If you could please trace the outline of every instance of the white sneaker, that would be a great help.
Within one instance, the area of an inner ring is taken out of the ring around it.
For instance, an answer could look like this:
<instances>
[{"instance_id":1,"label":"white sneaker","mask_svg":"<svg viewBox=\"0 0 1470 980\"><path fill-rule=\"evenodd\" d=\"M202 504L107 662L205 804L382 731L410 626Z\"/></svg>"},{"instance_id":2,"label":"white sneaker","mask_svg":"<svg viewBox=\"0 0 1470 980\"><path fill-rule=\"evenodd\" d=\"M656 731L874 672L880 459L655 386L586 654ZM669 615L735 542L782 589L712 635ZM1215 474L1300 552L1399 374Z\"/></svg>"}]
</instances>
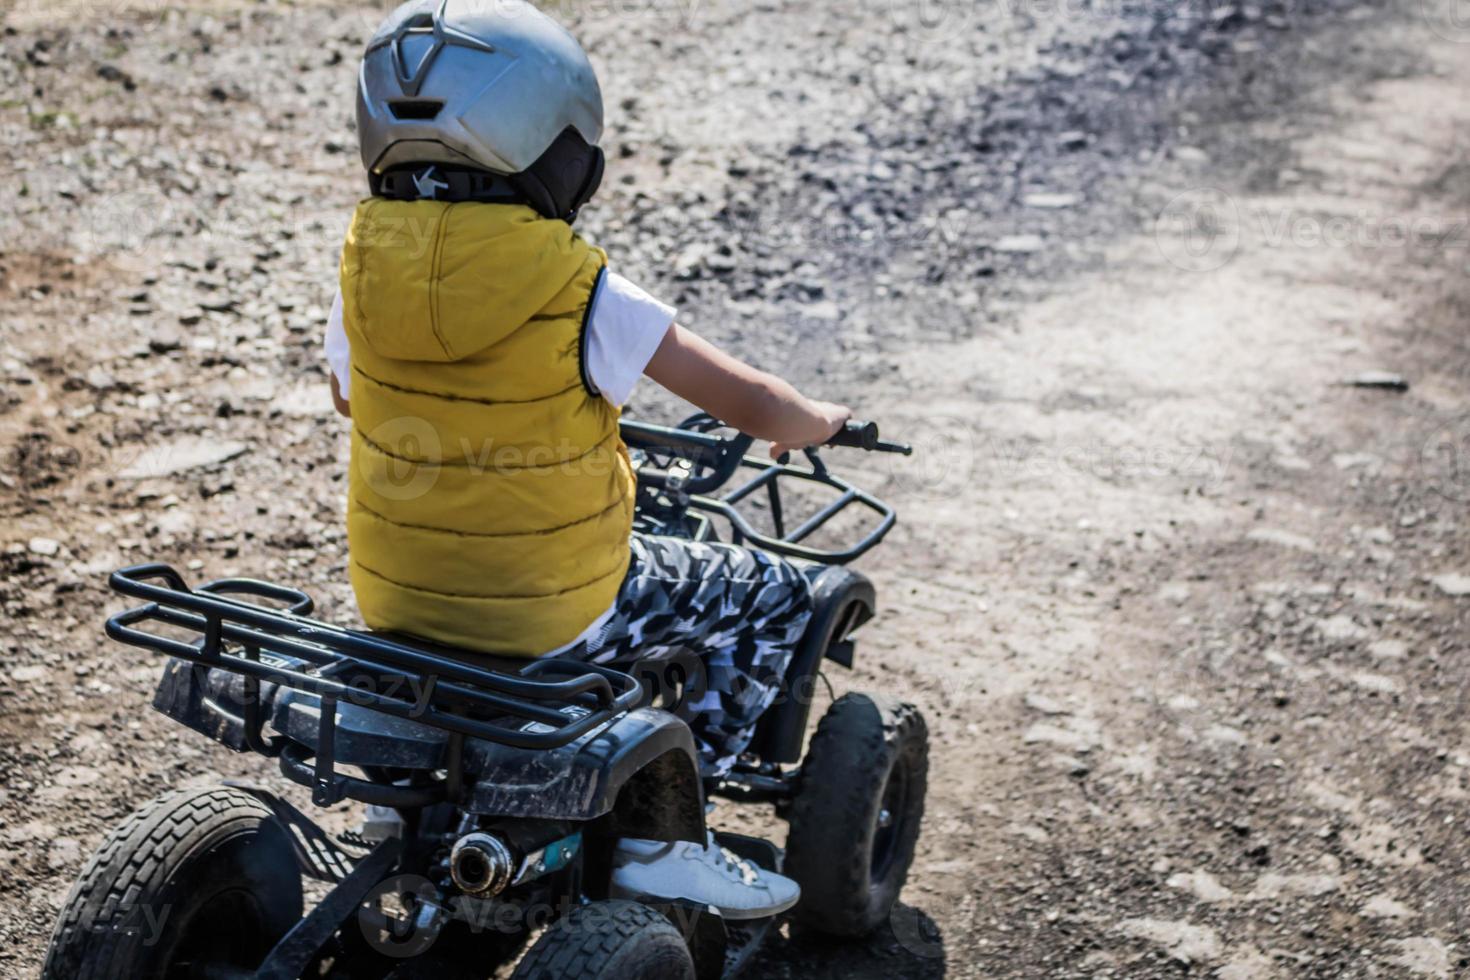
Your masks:
<instances>
[{"instance_id":1,"label":"white sneaker","mask_svg":"<svg viewBox=\"0 0 1470 980\"><path fill-rule=\"evenodd\" d=\"M690 841L666 842L627 838L620 840L615 848L612 890L616 896L637 899L687 900L714 907L724 919L735 920L762 918L783 912L795 905L800 896L800 887L794 880L761 868L715 843L711 834L705 846Z\"/></svg>"},{"instance_id":2,"label":"white sneaker","mask_svg":"<svg viewBox=\"0 0 1470 980\"><path fill-rule=\"evenodd\" d=\"M358 834L366 841L375 844L389 837L404 837L405 823L397 810L389 807L369 804L358 829Z\"/></svg>"}]
</instances>

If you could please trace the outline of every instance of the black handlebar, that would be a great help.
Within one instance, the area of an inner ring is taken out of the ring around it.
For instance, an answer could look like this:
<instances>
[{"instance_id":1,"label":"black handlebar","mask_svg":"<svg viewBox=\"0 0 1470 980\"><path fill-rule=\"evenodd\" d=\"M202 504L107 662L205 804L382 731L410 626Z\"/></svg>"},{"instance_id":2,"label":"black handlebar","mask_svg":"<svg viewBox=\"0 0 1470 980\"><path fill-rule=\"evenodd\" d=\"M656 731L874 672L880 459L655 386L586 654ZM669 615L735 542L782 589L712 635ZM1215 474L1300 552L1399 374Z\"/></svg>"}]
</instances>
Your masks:
<instances>
[{"instance_id":1,"label":"black handlebar","mask_svg":"<svg viewBox=\"0 0 1470 980\"><path fill-rule=\"evenodd\" d=\"M754 440L744 433L726 436L684 428L672 428L626 419L621 421L622 437L628 446L639 449L671 451L713 472L692 482L689 492L699 493L713 490L727 481ZM872 452L885 452L912 455L912 446L881 440L879 425L875 421L854 419L847 422L825 445L859 449Z\"/></svg>"},{"instance_id":2,"label":"black handlebar","mask_svg":"<svg viewBox=\"0 0 1470 980\"><path fill-rule=\"evenodd\" d=\"M877 422L862 420L849 420L825 445L862 449L866 451L890 452L905 455L912 455L912 447L908 445L884 441L880 439L879 428Z\"/></svg>"},{"instance_id":3,"label":"black handlebar","mask_svg":"<svg viewBox=\"0 0 1470 980\"><path fill-rule=\"evenodd\" d=\"M729 481L741 464L744 455L754 442L751 436L741 433L728 437L686 428L672 428L622 418L620 422L621 436L628 447L646 451L671 453L693 463L703 471L683 483L683 491L692 494L711 493ZM639 479L653 479L653 471L650 467Z\"/></svg>"}]
</instances>

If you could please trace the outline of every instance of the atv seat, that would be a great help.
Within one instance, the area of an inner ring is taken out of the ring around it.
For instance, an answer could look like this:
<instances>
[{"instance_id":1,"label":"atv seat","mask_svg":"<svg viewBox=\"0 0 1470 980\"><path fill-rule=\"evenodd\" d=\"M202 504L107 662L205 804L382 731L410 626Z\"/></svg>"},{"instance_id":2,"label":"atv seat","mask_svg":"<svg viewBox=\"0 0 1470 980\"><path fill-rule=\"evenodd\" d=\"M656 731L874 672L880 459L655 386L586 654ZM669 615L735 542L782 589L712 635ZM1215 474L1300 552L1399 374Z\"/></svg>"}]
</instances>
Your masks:
<instances>
[{"instance_id":1,"label":"atv seat","mask_svg":"<svg viewBox=\"0 0 1470 980\"><path fill-rule=\"evenodd\" d=\"M446 645L407 633L370 630L368 634L416 648L465 665L506 674L520 674L524 668L538 658L534 655L522 656L497 655Z\"/></svg>"}]
</instances>

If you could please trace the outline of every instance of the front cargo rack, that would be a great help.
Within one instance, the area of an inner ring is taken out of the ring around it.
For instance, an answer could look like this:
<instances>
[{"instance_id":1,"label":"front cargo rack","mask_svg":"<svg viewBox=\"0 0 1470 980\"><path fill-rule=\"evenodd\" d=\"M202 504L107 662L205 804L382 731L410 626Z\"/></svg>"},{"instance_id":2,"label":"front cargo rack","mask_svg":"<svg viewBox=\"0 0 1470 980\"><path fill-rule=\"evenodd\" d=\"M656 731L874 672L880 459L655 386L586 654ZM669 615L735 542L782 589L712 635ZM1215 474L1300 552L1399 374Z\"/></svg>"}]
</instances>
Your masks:
<instances>
[{"instance_id":1,"label":"front cargo rack","mask_svg":"<svg viewBox=\"0 0 1470 980\"><path fill-rule=\"evenodd\" d=\"M314 801L325 806L345 797L400 805L457 795L461 777L459 761L465 736L525 749L553 749L564 746L637 706L644 692L630 675L596 665L556 659L527 659L514 674L474 664L472 652L460 658L379 635L350 630L309 618L315 602L298 589L249 578L220 579L191 588L175 569L161 562L123 568L109 576L111 589L146 603L109 617L106 634L116 641L162 653L200 667L228 671L243 676L244 742L248 748L268 756L280 756L283 774L312 788ZM436 728L448 734L446 780L414 791L346 776L336 771L334 757L336 712L342 702ZM260 684L270 683L319 696L321 707L314 765L300 747L279 735L265 736ZM148 622L175 628L183 639L139 628ZM270 607L243 597L279 604Z\"/></svg>"},{"instance_id":2,"label":"front cargo rack","mask_svg":"<svg viewBox=\"0 0 1470 980\"><path fill-rule=\"evenodd\" d=\"M636 467L639 486L638 529L657 534L673 534L699 540L714 540L715 527L709 517L721 518L728 525L729 543L763 549L786 557L825 564L848 564L878 545L897 522L894 507L832 473L814 448L805 451L808 467L748 455L753 439L748 434L719 435L723 424L701 412L673 428L624 419L619 423L624 444L644 455L643 465ZM813 547L805 540L848 509L866 510L876 521L850 546L832 549ZM839 494L816 513L797 523L788 521L782 487L796 485L832 489ZM738 505L756 495L763 490L773 530L770 534L757 529ZM748 477L730 490L725 486L739 477Z\"/></svg>"}]
</instances>

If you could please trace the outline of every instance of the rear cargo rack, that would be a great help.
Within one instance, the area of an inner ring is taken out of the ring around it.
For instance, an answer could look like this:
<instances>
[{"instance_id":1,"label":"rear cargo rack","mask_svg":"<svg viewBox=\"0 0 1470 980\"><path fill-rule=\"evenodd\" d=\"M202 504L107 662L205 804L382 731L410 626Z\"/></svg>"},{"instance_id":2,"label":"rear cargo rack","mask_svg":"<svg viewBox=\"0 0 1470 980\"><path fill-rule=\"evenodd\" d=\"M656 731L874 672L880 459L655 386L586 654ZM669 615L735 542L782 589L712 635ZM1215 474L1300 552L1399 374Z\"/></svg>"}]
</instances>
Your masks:
<instances>
[{"instance_id":1,"label":"rear cargo rack","mask_svg":"<svg viewBox=\"0 0 1470 980\"><path fill-rule=\"evenodd\" d=\"M458 793L462 738L473 737L523 749L553 749L566 745L638 705L642 695L640 684L629 675L596 665L552 659L529 660L515 675L481 667L430 650L311 619L314 601L301 590L248 578L220 579L191 589L180 574L168 564L154 563L123 568L109 576L111 589L146 603L108 618L105 632L114 640L165 654L205 668L217 668L244 676L245 745L263 755L279 756L286 776L312 787L314 801L326 806L345 797L399 805ZM444 786L408 788L385 785L345 776L335 770L334 749L337 706L344 702L436 728L449 734ZM265 737L259 690L263 681L320 696L321 710L315 762L282 736ZM198 636L183 640L138 628L145 623L164 624ZM281 604L277 608L245 600L246 596Z\"/></svg>"}]
</instances>

